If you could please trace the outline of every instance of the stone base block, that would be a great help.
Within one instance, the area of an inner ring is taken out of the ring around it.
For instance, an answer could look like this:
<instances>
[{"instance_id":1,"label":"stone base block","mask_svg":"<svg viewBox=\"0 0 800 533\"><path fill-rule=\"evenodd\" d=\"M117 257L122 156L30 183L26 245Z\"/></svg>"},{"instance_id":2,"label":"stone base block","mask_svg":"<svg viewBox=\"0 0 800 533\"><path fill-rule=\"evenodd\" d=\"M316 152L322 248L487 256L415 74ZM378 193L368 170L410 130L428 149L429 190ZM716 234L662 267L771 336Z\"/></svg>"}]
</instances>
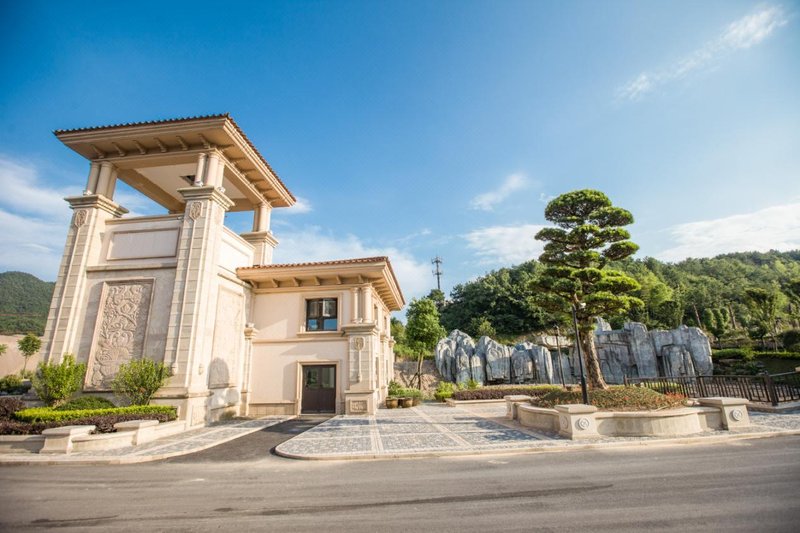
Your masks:
<instances>
[{"instance_id":1,"label":"stone base block","mask_svg":"<svg viewBox=\"0 0 800 533\"><path fill-rule=\"evenodd\" d=\"M114 428L119 432L133 432L132 439L132 444L137 445L157 439L155 430L159 423L157 420L133 420L114 424Z\"/></svg>"},{"instance_id":2,"label":"stone base block","mask_svg":"<svg viewBox=\"0 0 800 533\"><path fill-rule=\"evenodd\" d=\"M39 453L44 454L67 454L71 452L73 448L73 438L88 435L97 427L93 425L81 425L79 426L65 426L43 430L42 435L45 438L44 445Z\"/></svg>"},{"instance_id":3,"label":"stone base block","mask_svg":"<svg viewBox=\"0 0 800 533\"><path fill-rule=\"evenodd\" d=\"M597 430L597 423L595 419L595 414L598 410L595 406L579 404L571 404L569 405L558 405L554 407L557 412L559 417L559 433L560 435L573 440L578 439L597 438L600 436Z\"/></svg>"},{"instance_id":4,"label":"stone base block","mask_svg":"<svg viewBox=\"0 0 800 533\"><path fill-rule=\"evenodd\" d=\"M524 395L510 395L504 397L506 404L506 416L511 419L514 420L518 418L517 413L517 406L520 404L529 404L532 396Z\"/></svg>"},{"instance_id":5,"label":"stone base block","mask_svg":"<svg viewBox=\"0 0 800 533\"><path fill-rule=\"evenodd\" d=\"M345 414L352 415L370 415L375 414L377 407L377 395L375 391L355 392L345 391Z\"/></svg>"},{"instance_id":6,"label":"stone base block","mask_svg":"<svg viewBox=\"0 0 800 533\"><path fill-rule=\"evenodd\" d=\"M747 407L749 400L741 398L712 397L708 398L703 398L699 399L699 403L704 406L717 408L720 412L722 420L722 424L725 429L729 429L750 426L750 422Z\"/></svg>"}]
</instances>

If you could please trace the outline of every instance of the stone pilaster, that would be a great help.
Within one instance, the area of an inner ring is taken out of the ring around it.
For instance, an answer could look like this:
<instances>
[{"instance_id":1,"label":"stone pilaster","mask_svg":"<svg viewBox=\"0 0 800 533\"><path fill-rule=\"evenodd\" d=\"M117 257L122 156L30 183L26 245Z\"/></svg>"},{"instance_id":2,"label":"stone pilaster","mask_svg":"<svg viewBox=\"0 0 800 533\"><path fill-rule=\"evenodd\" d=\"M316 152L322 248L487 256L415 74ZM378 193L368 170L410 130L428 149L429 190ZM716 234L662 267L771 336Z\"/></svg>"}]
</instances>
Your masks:
<instances>
[{"instance_id":1,"label":"stone pilaster","mask_svg":"<svg viewBox=\"0 0 800 533\"><path fill-rule=\"evenodd\" d=\"M262 232L251 232L239 234L240 236L254 247L253 261L252 262L254 266L267 265L272 264L273 254L275 248L278 244L278 240L274 237L272 233L267 230Z\"/></svg>"},{"instance_id":2,"label":"stone pilaster","mask_svg":"<svg viewBox=\"0 0 800 533\"><path fill-rule=\"evenodd\" d=\"M207 373L211 358L211 342L215 317L218 286L217 279L217 265L223 227L224 213L233 205L232 201L214 186L182 188L178 190L185 199L186 209L178 249L176 276L171 307L164 362L172 367L173 375L168 386L162 390L158 397L189 401L180 402L185 411L181 416L193 425L205 422L205 399L207 395ZM209 166L213 167L213 158L209 155Z\"/></svg>"},{"instance_id":3,"label":"stone pilaster","mask_svg":"<svg viewBox=\"0 0 800 533\"><path fill-rule=\"evenodd\" d=\"M74 212L69 228L47 321L43 341L42 354L45 361L58 362L64 353L73 353L79 358L85 358L89 354L78 354L79 327L86 311L86 295L87 267L98 263L102 244L102 237L108 220L120 217L128 211L102 195L91 194L82 196L65 198Z\"/></svg>"},{"instance_id":4,"label":"stone pilaster","mask_svg":"<svg viewBox=\"0 0 800 533\"><path fill-rule=\"evenodd\" d=\"M253 346L252 341L258 335L258 331L252 323L248 323L245 328L244 333L245 340L243 372L240 407L240 416L249 416L249 396L251 384Z\"/></svg>"}]
</instances>

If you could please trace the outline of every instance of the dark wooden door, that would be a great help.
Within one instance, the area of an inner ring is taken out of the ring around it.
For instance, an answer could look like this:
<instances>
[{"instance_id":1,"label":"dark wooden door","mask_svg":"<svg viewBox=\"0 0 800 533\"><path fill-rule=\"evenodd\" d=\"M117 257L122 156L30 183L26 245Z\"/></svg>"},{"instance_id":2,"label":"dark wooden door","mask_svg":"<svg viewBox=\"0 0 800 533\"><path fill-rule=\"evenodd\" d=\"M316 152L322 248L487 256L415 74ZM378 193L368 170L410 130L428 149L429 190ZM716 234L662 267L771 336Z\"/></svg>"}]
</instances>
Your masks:
<instances>
[{"instance_id":1,"label":"dark wooden door","mask_svg":"<svg viewBox=\"0 0 800 533\"><path fill-rule=\"evenodd\" d=\"M302 396L301 413L335 413L336 409L336 374L335 365L303 365L303 387Z\"/></svg>"}]
</instances>

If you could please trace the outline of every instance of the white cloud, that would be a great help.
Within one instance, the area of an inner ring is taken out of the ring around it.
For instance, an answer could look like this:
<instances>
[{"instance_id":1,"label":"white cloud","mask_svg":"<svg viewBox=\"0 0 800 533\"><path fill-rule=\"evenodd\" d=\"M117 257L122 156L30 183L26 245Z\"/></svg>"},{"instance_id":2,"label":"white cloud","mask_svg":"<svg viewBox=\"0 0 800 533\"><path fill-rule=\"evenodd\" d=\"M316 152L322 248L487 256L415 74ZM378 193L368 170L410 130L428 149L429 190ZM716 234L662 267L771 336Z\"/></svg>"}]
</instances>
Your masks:
<instances>
[{"instance_id":1,"label":"white cloud","mask_svg":"<svg viewBox=\"0 0 800 533\"><path fill-rule=\"evenodd\" d=\"M303 197L297 196L295 205L287 209L281 211L284 213L291 215L305 214L311 212L313 209L312 205L309 200Z\"/></svg>"},{"instance_id":2,"label":"white cloud","mask_svg":"<svg viewBox=\"0 0 800 533\"><path fill-rule=\"evenodd\" d=\"M534 239L535 234L545 226L528 224L517 226L496 226L474 230L465 235L468 248L474 250L482 265L500 265L507 266L538 258L542 251L544 243Z\"/></svg>"},{"instance_id":3,"label":"white cloud","mask_svg":"<svg viewBox=\"0 0 800 533\"><path fill-rule=\"evenodd\" d=\"M525 188L529 185L529 181L526 176L519 174L510 174L497 189L480 194L474 197L470 203L470 208L479 210L490 211L498 204L515 192Z\"/></svg>"},{"instance_id":4,"label":"white cloud","mask_svg":"<svg viewBox=\"0 0 800 533\"><path fill-rule=\"evenodd\" d=\"M16 161L4 156L0 156L0 181L5 192L0 198L0 235L0 271L17 270L31 273L45 280L54 280L59 266L67 231L67 225L71 216L71 211L63 198L77 191L70 189L59 190L40 185L38 171L34 166Z\"/></svg>"},{"instance_id":5,"label":"white cloud","mask_svg":"<svg viewBox=\"0 0 800 533\"><path fill-rule=\"evenodd\" d=\"M388 256L403 293L408 302L414 297L420 297L426 295L434 284L430 266L427 261L421 262L415 259L410 253L394 247L373 246L365 245L357 236L350 234L339 236L324 232L319 226L308 226L304 228L283 232L277 235L280 242L275 251L274 263L287 263L334 260L365 257Z\"/></svg>"},{"instance_id":6,"label":"white cloud","mask_svg":"<svg viewBox=\"0 0 800 533\"><path fill-rule=\"evenodd\" d=\"M672 227L668 231L674 241L673 246L657 254L657 258L667 261L679 261L689 257L712 257L719 254L746 251L754 251L765 252L771 250L785 251L800 248L800 202L784 205L774 206L750 213L730 216L717 219L680 224Z\"/></svg>"},{"instance_id":7,"label":"white cloud","mask_svg":"<svg viewBox=\"0 0 800 533\"><path fill-rule=\"evenodd\" d=\"M640 73L632 80L617 89L617 97L622 100L638 100L659 87L684 78L694 72L711 66L725 55L737 50L749 48L763 41L778 29L788 23L788 17L781 6L766 6L732 23L715 39L710 41L691 53L665 68Z\"/></svg>"}]
</instances>

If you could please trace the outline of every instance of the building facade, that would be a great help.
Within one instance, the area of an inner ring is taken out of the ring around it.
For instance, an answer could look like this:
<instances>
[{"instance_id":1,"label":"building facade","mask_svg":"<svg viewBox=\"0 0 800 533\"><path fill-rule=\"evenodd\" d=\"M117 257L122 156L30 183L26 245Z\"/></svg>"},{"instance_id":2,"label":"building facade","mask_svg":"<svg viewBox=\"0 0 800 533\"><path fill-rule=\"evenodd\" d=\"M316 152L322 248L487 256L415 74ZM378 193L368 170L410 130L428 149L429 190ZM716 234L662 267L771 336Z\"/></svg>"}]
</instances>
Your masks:
<instances>
[{"instance_id":1,"label":"building facade","mask_svg":"<svg viewBox=\"0 0 800 533\"><path fill-rule=\"evenodd\" d=\"M44 336L42 354L47 361L58 362L67 352L88 365L83 391L107 395L119 365L142 356L166 363L173 372L168 385L158 393L156 402L178 406L179 416L192 426L232 415L301 414L315 412L372 413L386 394L393 364L390 312L401 309L405 302L388 258L378 257L283 265L272 264L272 253L278 242L270 228L271 209L293 206L295 198L230 116L222 115L56 131L61 142L90 161L86 188L82 195L65 198L73 212ZM124 182L165 208L165 215L132 217L113 199L117 179ZM224 225L226 212L253 211L253 230L239 235Z\"/></svg>"}]
</instances>

